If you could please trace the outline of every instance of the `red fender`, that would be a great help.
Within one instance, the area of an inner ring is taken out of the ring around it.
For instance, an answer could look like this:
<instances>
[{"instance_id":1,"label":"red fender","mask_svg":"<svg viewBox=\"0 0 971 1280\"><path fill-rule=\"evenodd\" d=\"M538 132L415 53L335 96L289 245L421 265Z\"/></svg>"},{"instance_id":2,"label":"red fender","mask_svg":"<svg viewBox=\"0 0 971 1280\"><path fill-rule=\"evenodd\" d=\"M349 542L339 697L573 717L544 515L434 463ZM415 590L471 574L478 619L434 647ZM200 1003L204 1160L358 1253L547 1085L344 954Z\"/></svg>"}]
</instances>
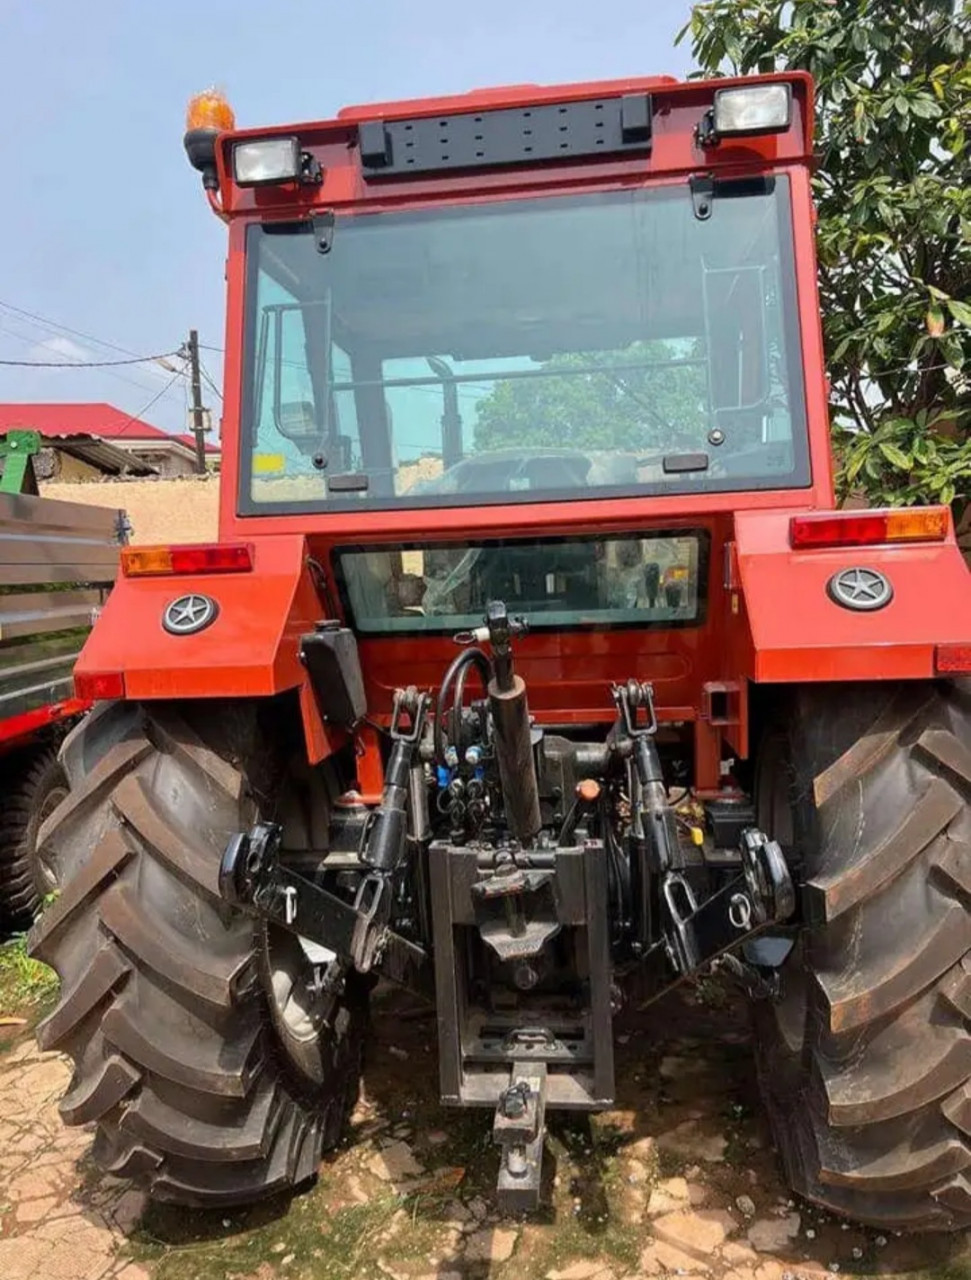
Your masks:
<instances>
[{"instance_id":1,"label":"red fender","mask_svg":"<svg viewBox=\"0 0 971 1280\"><path fill-rule=\"evenodd\" d=\"M299 655L299 640L324 614L308 565L305 540L301 535L262 536L253 544L253 568L249 571L136 577L120 576L78 660L74 676L82 692L98 677L121 675L125 697L134 700L267 697L289 690L298 690L309 758L313 763L334 752L346 739L346 734L324 724ZM214 622L192 635L171 635L161 624L166 607L176 598L193 592L215 599L218 609Z\"/></svg>"},{"instance_id":2,"label":"red fender","mask_svg":"<svg viewBox=\"0 0 971 1280\"><path fill-rule=\"evenodd\" d=\"M737 585L751 637L751 677L760 682L842 681L934 678L936 646L971 642L971 576L957 545L952 521L942 541L794 550L790 544L790 511L740 512L735 517ZM827 586L835 573L856 566L880 570L889 581L894 595L886 606L868 613L842 607L831 598Z\"/></svg>"}]
</instances>

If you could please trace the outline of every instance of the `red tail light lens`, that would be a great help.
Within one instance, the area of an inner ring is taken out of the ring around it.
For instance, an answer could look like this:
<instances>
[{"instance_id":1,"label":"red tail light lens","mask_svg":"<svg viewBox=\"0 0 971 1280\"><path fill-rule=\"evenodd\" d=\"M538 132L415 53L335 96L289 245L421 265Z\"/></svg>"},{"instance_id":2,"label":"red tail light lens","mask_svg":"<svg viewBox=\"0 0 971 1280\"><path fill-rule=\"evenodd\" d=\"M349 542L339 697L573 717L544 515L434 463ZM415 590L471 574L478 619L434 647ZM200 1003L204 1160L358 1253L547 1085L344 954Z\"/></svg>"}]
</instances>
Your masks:
<instances>
[{"instance_id":1,"label":"red tail light lens","mask_svg":"<svg viewBox=\"0 0 971 1280\"><path fill-rule=\"evenodd\" d=\"M949 512L947 507L927 507L812 514L791 517L790 526L790 542L794 550L909 542L943 541L947 536L949 525Z\"/></svg>"},{"instance_id":2,"label":"red tail light lens","mask_svg":"<svg viewBox=\"0 0 971 1280\"><path fill-rule=\"evenodd\" d=\"M74 680L75 697L91 702L122 699L125 697L125 682L123 672L101 672L99 673L75 673Z\"/></svg>"},{"instance_id":3,"label":"red tail light lens","mask_svg":"<svg viewBox=\"0 0 971 1280\"><path fill-rule=\"evenodd\" d=\"M171 546L152 546L125 548L121 553L121 567L125 576L163 576L243 572L253 570L253 545L248 543L232 544L195 544Z\"/></svg>"},{"instance_id":4,"label":"red tail light lens","mask_svg":"<svg viewBox=\"0 0 971 1280\"><path fill-rule=\"evenodd\" d=\"M971 643L951 643L937 646L935 652L935 668L937 673L946 675L959 674L971 674Z\"/></svg>"}]
</instances>

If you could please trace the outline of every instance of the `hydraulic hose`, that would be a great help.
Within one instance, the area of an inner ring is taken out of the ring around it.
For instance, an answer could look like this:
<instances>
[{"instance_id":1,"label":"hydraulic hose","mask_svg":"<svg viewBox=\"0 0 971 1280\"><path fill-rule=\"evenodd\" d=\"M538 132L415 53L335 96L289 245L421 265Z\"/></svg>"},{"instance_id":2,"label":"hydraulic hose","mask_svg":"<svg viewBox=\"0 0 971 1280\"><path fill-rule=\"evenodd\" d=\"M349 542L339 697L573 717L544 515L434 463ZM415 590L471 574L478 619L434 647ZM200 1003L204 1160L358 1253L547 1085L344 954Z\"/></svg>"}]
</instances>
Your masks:
<instances>
[{"instance_id":1,"label":"hydraulic hose","mask_svg":"<svg viewBox=\"0 0 971 1280\"><path fill-rule=\"evenodd\" d=\"M452 662L444 675L436 700L433 730L434 749L436 762L445 766L445 750L444 727L446 709L453 684L459 681L456 687L456 700L464 694L464 687L469 666L474 665L479 673L484 689L487 689L492 672L488 657L483 650L474 647L463 650Z\"/></svg>"}]
</instances>

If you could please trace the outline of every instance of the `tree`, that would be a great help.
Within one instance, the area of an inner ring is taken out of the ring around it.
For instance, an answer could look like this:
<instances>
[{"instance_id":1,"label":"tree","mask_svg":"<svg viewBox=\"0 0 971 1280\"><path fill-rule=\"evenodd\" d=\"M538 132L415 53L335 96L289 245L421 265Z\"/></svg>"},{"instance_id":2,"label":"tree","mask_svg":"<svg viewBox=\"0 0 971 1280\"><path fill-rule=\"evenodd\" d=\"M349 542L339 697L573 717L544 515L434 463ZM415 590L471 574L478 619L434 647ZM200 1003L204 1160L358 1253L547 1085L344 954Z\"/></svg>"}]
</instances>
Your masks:
<instances>
[{"instance_id":1,"label":"tree","mask_svg":"<svg viewBox=\"0 0 971 1280\"><path fill-rule=\"evenodd\" d=\"M686 30L702 71L712 76L802 68L815 75L819 162L817 177L819 278L840 493L862 490L875 503L953 502L958 520L967 511L971 494L971 163L971 0L734 0L709 0L695 5Z\"/></svg>"},{"instance_id":2,"label":"tree","mask_svg":"<svg viewBox=\"0 0 971 1280\"><path fill-rule=\"evenodd\" d=\"M697 442L707 425L706 379L703 363L670 364L696 356L695 343L637 342L620 353L574 353L555 356L542 366L552 376L498 381L492 392L477 403L475 441L478 450L528 446L656 452L666 452L687 441ZM582 372L578 370L602 365L604 371Z\"/></svg>"}]
</instances>

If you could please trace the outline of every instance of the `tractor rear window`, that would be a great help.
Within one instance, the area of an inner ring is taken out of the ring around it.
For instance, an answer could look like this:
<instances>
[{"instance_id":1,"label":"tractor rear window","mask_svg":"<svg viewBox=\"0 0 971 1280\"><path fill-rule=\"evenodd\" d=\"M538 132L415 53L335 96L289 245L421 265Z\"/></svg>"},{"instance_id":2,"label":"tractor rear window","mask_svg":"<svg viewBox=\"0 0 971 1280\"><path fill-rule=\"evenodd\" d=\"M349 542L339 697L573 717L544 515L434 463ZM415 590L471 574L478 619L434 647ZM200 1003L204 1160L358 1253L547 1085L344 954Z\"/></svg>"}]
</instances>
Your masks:
<instances>
[{"instance_id":1,"label":"tractor rear window","mask_svg":"<svg viewBox=\"0 0 971 1280\"><path fill-rule=\"evenodd\" d=\"M511 613L524 615L532 628L595 626L679 627L703 622L708 546L708 533L679 531L639 537L516 540L343 549L333 554L345 610L356 632L366 635L425 632L452 633L480 626L488 600L503 599Z\"/></svg>"},{"instance_id":2,"label":"tractor rear window","mask_svg":"<svg viewBox=\"0 0 971 1280\"><path fill-rule=\"evenodd\" d=\"M320 253L310 223L249 227L241 510L245 512L438 506L799 486L809 481L787 178L778 177L719 184L708 218L698 218L687 183L634 191L514 200L400 213L337 216L328 253Z\"/></svg>"}]
</instances>

